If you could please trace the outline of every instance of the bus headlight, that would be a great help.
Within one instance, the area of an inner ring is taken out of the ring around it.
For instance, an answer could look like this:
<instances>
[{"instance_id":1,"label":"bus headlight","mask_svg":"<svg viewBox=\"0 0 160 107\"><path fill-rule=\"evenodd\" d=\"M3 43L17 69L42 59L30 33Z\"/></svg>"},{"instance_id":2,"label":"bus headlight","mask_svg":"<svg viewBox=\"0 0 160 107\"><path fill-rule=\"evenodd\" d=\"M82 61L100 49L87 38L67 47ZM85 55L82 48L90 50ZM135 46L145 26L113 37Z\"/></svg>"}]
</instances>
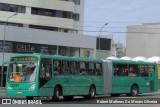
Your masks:
<instances>
[{"instance_id":1,"label":"bus headlight","mask_svg":"<svg viewBox=\"0 0 160 107\"><path fill-rule=\"evenodd\" d=\"M8 85L7 84L7 89L11 90L12 88Z\"/></svg>"},{"instance_id":2,"label":"bus headlight","mask_svg":"<svg viewBox=\"0 0 160 107\"><path fill-rule=\"evenodd\" d=\"M34 90L35 88L35 84L34 84L28 89L30 90Z\"/></svg>"}]
</instances>

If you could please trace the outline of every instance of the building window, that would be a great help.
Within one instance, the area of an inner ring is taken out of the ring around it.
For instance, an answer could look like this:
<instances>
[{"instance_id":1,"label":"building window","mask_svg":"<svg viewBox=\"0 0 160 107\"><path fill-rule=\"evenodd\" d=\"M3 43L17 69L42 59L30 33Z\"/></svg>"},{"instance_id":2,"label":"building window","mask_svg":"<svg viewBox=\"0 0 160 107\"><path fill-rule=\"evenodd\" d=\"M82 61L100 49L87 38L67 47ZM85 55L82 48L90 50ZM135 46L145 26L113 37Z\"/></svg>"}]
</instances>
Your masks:
<instances>
[{"instance_id":1,"label":"building window","mask_svg":"<svg viewBox=\"0 0 160 107\"><path fill-rule=\"evenodd\" d=\"M80 0L73 0L76 5L80 5Z\"/></svg>"},{"instance_id":2,"label":"building window","mask_svg":"<svg viewBox=\"0 0 160 107\"><path fill-rule=\"evenodd\" d=\"M80 15L76 13L73 14L73 19L77 21L79 21L79 19Z\"/></svg>"},{"instance_id":3,"label":"building window","mask_svg":"<svg viewBox=\"0 0 160 107\"><path fill-rule=\"evenodd\" d=\"M53 10L46 10L45 12L45 16L55 16L55 11Z\"/></svg>"},{"instance_id":4,"label":"building window","mask_svg":"<svg viewBox=\"0 0 160 107\"><path fill-rule=\"evenodd\" d=\"M59 47L58 54L64 56L70 56L70 47L60 46Z\"/></svg>"},{"instance_id":5,"label":"building window","mask_svg":"<svg viewBox=\"0 0 160 107\"><path fill-rule=\"evenodd\" d=\"M97 38L97 47L95 48L102 50L109 50L110 52L111 48L111 39L101 38Z\"/></svg>"},{"instance_id":6,"label":"building window","mask_svg":"<svg viewBox=\"0 0 160 107\"><path fill-rule=\"evenodd\" d=\"M62 11L57 10L55 16L58 17L62 17L63 15Z\"/></svg>"},{"instance_id":7,"label":"building window","mask_svg":"<svg viewBox=\"0 0 160 107\"><path fill-rule=\"evenodd\" d=\"M73 19L73 12L65 11L57 10L45 9L32 7L31 12L31 14L45 16L58 17L62 18L66 18Z\"/></svg>"},{"instance_id":8,"label":"building window","mask_svg":"<svg viewBox=\"0 0 160 107\"><path fill-rule=\"evenodd\" d=\"M23 27L23 24L18 23L14 23L6 22L8 23L4 22L0 22L0 25L7 25L12 26Z\"/></svg>"},{"instance_id":9,"label":"building window","mask_svg":"<svg viewBox=\"0 0 160 107\"><path fill-rule=\"evenodd\" d=\"M56 27L43 26L33 25L29 25L29 28L37 29L46 30L54 31L58 31L58 28Z\"/></svg>"},{"instance_id":10,"label":"building window","mask_svg":"<svg viewBox=\"0 0 160 107\"><path fill-rule=\"evenodd\" d=\"M25 13L25 6L14 5L12 4L0 3L0 10L3 11L16 12L21 13Z\"/></svg>"}]
</instances>

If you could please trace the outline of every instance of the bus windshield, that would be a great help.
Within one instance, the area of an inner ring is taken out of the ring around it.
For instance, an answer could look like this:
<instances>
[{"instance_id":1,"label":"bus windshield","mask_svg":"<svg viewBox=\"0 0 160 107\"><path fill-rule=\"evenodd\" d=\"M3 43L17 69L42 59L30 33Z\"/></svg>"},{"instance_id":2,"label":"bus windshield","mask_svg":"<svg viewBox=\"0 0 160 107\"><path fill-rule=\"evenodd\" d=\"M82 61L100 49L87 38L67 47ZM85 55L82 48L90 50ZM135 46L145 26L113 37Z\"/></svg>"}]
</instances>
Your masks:
<instances>
[{"instance_id":1,"label":"bus windshield","mask_svg":"<svg viewBox=\"0 0 160 107\"><path fill-rule=\"evenodd\" d=\"M8 81L13 82L34 82L36 80L36 76L37 66L38 64L34 62L32 63L33 62L29 62L27 63L22 63L24 64L20 63L14 63L9 65L8 80Z\"/></svg>"}]
</instances>

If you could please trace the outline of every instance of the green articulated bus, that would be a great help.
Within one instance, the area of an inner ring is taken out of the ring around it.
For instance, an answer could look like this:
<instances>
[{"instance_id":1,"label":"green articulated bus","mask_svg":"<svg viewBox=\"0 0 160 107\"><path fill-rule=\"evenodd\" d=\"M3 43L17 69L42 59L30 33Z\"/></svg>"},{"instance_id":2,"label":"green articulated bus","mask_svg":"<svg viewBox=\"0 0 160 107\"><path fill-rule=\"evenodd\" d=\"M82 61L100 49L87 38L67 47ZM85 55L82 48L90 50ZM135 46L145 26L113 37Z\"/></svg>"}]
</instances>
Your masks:
<instances>
[{"instance_id":1,"label":"green articulated bus","mask_svg":"<svg viewBox=\"0 0 160 107\"><path fill-rule=\"evenodd\" d=\"M97 95L104 95L109 94L112 96L117 96L121 94L125 94L133 96L143 93L147 93L154 92L158 91L158 75L157 64L155 63L133 61L115 60L97 60L89 58L82 58L62 56L56 55L34 54L19 54L12 56L8 64L7 74L6 81L6 92L7 96L24 96L28 99L32 99L35 97L52 97L53 100L58 100L62 95L64 99L70 99L76 96L83 96L86 98L93 98Z\"/></svg>"}]
</instances>

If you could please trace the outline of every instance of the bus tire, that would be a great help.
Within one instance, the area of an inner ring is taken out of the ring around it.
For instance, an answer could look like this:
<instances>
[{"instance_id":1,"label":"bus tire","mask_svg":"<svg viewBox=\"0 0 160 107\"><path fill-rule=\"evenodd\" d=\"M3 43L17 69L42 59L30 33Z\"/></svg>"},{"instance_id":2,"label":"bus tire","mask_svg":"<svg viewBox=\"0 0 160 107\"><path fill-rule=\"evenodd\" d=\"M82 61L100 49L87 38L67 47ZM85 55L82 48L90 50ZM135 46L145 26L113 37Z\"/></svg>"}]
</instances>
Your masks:
<instances>
[{"instance_id":1,"label":"bus tire","mask_svg":"<svg viewBox=\"0 0 160 107\"><path fill-rule=\"evenodd\" d=\"M139 92L138 86L136 85L132 85L130 95L133 96L137 96Z\"/></svg>"},{"instance_id":2,"label":"bus tire","mask_svg":"<svg viewBox=\"0 0 160 107\"><path fill-rule=\"evenodd\" d=\"M93 86L91 86L89 90L89 93L88 98L92 98L90 99L95 98L96 90L97 89Z\"/></svg>"},{"instance_id":3,"label":"bus tire","mask_svg":"<svg viewBox=\"0 0 160 107\"><path fill-rule=\"evenodd\" d=\"M56 86L54 90L54 97L53 95L52 100L56 100L56 101L60 99L61 90L59 86Z\"/></svg>"},{"instance_id":4,"label":"bus tire","mask_svg":"<svg viewBox=\"0 0 160 107\"><path fill-rule=\"evenodd\" d=\"M35 98L31 96L26 96L26 99L29 100L33 100Z\"/></svg>"}]
</instances>

